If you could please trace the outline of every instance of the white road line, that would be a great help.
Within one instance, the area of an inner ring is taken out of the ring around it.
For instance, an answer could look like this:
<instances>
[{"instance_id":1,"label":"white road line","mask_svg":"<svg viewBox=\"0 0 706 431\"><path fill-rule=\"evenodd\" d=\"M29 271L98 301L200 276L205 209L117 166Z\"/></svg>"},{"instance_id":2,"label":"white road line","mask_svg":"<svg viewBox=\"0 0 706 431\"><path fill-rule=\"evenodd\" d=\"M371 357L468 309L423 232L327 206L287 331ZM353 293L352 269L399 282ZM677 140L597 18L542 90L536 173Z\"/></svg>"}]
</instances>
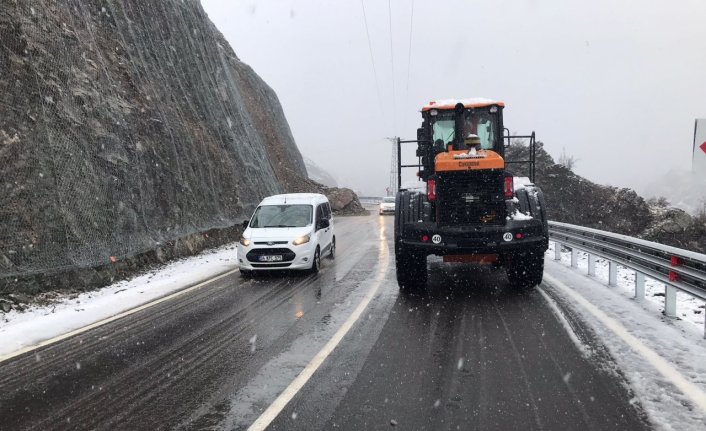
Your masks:
<instances>
[{"instance_id":1,"label":"white road line","mask_svg":"<svg viewBox=\"0 0 706 431\"><path fill-rule=\"evenodd\" d=\"M668 380L674 384L681 392L689 398L694 405L699 407L702 411L706 412L706 393L698 386L687 379L676 369L668 362L634 336L623 326L594 305L577 292L555 278L545 273L543 279L555 287L559 289L577 302L601 322L616 335L622 339L629 347L642 356L645 360Z\"/></svg>"},{"instance_id":2,"label":"white road line","mask_svg":"<svg viewBox=\"0 0 706 431\"><path fill-rule=\"evenodd\" d=\"M566 317L563 312L552 298L542 289L538 287L537 289L544 298L554 313L557 318L564 327L569 336L581 353L585 356L589 353L589 349L587 347L576 334L573 328Z\"/></svg>"},{"instance_id":3,"label":"white road line","mask_svg":"<svg viewBox=\"0 0 706 431\"><path fill-rule=\"evenodd\" d=\"M204 281L193 286L162 297L134 308L125 311L94 323L58 336L4 355L0 355L0 363L7 360L31 351L66 339L106 324L151 307L158 304L172 299L200 288L213 282L238 272L238 269L231 270L213 278Z\"/></svg>"},{"instance_id":4,"label":"white road line","mask_svg":"<svg viewBox=\"0 0 706 431\"><path fill-rule=\"evenodd\" d=\"M381 248L381 256L379 269L372 286L366 295L349 317L326 344L313 358L302 371L290 384L258 418L248 429L248 431L256 431L265 430L293 398L298 393L346 335L360 317L376 294L379 288L382 283L389 264L389 253L384 243Z\"/></svg>"}]
</instances>

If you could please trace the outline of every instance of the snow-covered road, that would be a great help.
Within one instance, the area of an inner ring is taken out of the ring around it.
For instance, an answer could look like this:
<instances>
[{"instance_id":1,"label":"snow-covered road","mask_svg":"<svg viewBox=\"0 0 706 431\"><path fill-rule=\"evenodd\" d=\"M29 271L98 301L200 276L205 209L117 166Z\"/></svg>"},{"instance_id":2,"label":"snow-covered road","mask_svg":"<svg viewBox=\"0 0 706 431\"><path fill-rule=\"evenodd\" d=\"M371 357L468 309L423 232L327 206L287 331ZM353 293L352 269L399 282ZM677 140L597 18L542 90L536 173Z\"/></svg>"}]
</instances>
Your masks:
<instances>
[{"instance_id":1,"label":"snow-covered road","mask_svg":"<svg viewBox=\"0 0 706 431\"><path fill-rule=\"evenodd\" d=\"M607 268L599 261L596 278L585 276L585 256L577 269L570 268L568 252L556 263L547 252L544 283L532 293L520 294L510 289L501 270L430 261L430 278L426 295L400 295L394 279L393 265L383 265L383 256L390 256L391 217L370 216L342 219L338 222L339 252L336 262L328 262L318 276L273 276L244 281L234 272L187 291L183 288L235 269L235 249L228 246L165 266L134 279L44 307L6 315L0 329L6 355L124 312L131 314L0 362L0 425L69 428L162 426L210 429L246 427L255 420L316 356L317 366L268 420L274 429L329 429L343 424L362 429L390 427L392 421L406 429L482 427L493 429L632 429L699 430L704 428L703 394L706 389L706 344L702 337L702 304L680 300L681 320L663 317L659 286L648 283L647 301L632 300L630 272L621 269L619 287L606 287ZM343 335L339 330L354 312L359 315ZM336 345L320 358L320 351L337 336Z\"/></svg>"}]
</instances>

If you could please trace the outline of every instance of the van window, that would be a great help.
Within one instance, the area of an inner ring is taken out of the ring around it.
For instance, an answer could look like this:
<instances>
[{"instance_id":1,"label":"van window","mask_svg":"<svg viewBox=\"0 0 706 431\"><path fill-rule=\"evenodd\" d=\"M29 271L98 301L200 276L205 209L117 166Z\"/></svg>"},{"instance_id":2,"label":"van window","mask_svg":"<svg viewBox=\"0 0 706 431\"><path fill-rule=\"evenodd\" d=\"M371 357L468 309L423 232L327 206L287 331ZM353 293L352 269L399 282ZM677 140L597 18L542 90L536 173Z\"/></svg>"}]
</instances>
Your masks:
<instances>
[{"instance_id":1,"label":"van window","mask_svg":"<svg viewBox=\"0 0 706 431\"><path fill-rule=\"evenodd\" d=\"M255 228L280 227L304 227L312 223L312 215L313 209L312 205L264 205L257 208L250 223L250 227Z\"/></svg>"},{"instance_id":2,"label":"van window","mask_svg":"<svg viewBox=\"0 0 706 431\"><path fill-rule=\"evenodd\" d=\"M321 204L317 206L317 210L316 219L319 220L326 219L324 211L324 206L325 205Z\"/></svg>"},{"instance_id":3,"label":"van window","mask_svg":"<svg viewBox=\"0 0 706 431\"><path fill-rule=\"evenodd\" d=\"M330 205L327 201L325 204L324 202L324 214L326 218L330 220L331 218L331 210Z\"/></svg>"}]
</instances>

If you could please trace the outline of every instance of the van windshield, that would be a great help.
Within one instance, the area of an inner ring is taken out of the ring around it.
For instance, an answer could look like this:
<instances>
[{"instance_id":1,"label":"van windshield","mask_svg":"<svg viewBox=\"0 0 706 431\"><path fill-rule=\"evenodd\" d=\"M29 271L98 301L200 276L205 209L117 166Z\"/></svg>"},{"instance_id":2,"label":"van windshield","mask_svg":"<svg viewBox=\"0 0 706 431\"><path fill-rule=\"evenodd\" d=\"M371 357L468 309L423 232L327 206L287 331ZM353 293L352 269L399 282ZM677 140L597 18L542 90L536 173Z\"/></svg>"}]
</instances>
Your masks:
<instances>
[{"instance_id":1,"label":"van windshield","mask_svg":"<svg viewBox=\"0 0 706 431\"><path fill-rule=\"evenodd\" d=\"M250 223L250 228L291 227L304 227L312 223L312 217L313 209L312 205L264 205L257 208Z\"/></svg>"}]
</instances>

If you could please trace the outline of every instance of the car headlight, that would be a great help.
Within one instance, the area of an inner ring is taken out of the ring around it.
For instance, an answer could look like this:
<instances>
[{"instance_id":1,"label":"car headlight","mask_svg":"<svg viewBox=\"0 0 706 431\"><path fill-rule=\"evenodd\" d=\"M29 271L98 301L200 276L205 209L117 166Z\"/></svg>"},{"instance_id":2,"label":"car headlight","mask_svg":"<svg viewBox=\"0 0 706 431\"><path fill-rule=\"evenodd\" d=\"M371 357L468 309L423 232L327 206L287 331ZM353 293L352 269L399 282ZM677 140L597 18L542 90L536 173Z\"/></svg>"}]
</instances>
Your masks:
<instances>
[{"instance_id":1,"label":"car headlight","mask_svg":"<svg viewBox=\"0 0 706 431\"><path fill-rule=\"evenodd\" d=\"M250 245L250 240L243 237L241 237L239 241L240 244L246 247Z\"/></svg>"},{"instance_id":2,"label":"car headlight","mask_svg":"<svg viewBox=\"0 0 706 431\"><path fill-rule=\"evenodd\" d=\"M306 235L296 238L297 239L293 240L293 245L297 246L300 245L307 243L310 241L310 235Z\"/></svg>"}]
</instances>

